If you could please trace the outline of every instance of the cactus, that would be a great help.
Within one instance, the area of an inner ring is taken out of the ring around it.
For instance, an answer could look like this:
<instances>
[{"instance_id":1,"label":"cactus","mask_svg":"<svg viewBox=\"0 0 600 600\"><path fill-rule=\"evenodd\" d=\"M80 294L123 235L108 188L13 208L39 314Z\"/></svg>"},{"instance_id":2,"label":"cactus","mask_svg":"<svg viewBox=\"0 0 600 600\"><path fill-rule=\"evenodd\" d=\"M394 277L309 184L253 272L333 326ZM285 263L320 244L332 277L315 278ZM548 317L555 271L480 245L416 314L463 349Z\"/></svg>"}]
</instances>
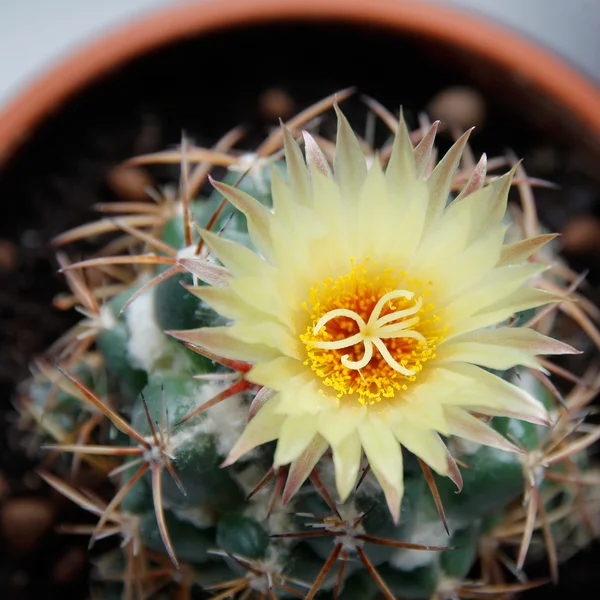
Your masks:
<instances>
[{"instance_id":1,"label":"cactus","mask_svg":"<svg viewBox=\"0 0 600 600\"><path fill-rule=\"evenodd\" d=\"M165 189L146 205L120 203L123 213L77 228L54 240L57 245L120 231L97 256L73 264L62 251L58 258L72 293L60 304L77 307L85 318L35 362L20 408L31 434L47 456L43 479L97 518L97 523L63 528L96 539L117 536L122 545L95 558L94 583L105 598L189 597L193 588L213 598L313 598L355 600L477 597L525 590L541 582L528 580L523 570L528 553L547 556L551 578L557 580L559 560L594 536L598 511L592 491L600 479L586 456L600 429L583 421L600 380L594 367L580 377L559 363L536 357L541 354L575 354L596 336L594 308L576 291L581 279L556 257L552 234L541 231L530 195L534 183L518 162L504 178L487 174L485 154L476 165L463 135L436 166L433 144L438 123L412 131L372 99L366 104L391 130L392 140L377 150L356 137L337 105L351 93L346 90L315 105L269 136L253 154L232 151L238 131L230 132L212 149L194 147L184 138L180 149L132 159L131 164L181 164L180 187ZM279 307L289 289L275 291L269 270L283 253L286 286L309 280L304 306ZM78 474L88 468L113 481L115 496L106 500L78 484ZM315 117L334 106L338 117L337 143L308 133ZM446 281L448 291L397 273L422 257L420 277ZM327 271L345 244L351 261L339 273ZM521 203L504 215L511 184L520 190ZM293 321L303 325L292 345L283 328ZM450 317L459 306L471 325L460 329ZM404 245L404 265L387 250ZM561 329L569 331L569 339L560 342L548 337ZM394 276L374 265L387 256ZM206 185L215 164L225 173ZM558 378L564 398L549 377ZM374 263L362 250L370 246Z\"/></svg>"}]
</instances>

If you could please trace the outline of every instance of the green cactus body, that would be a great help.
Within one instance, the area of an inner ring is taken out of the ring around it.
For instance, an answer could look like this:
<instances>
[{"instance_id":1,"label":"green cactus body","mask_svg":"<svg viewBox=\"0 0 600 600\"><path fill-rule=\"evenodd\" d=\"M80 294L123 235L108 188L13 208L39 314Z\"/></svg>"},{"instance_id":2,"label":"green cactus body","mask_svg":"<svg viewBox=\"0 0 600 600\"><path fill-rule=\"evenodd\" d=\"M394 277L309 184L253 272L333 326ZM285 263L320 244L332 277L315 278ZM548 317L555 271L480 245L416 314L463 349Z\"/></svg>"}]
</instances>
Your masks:
<instances>
[{"instance_id":1,"label":"green cactus body","mask_svg":"<svg viewBox=\"0 0 600 600\"><path fill-rule=\"evenodd\" d=\"M107 327L98 333L95 348L102 360L92 367L81 361L69 367L70 373L99 397L109 396L115 408L152 447L154 435L159 438L184 491L165 467L159 472L162 505L157 513L153 494L152 449L147 449L138 457L152 465L120 502L119 512L137 518L140 545L167 558L164 538L156 522L162 513L176 559L190 571L190 585L242 595L245 589L254 589L257 598L264 598L270 584L279 599L308 593L327 559L338 552L329 572L321 575L319 599L374 600L381 591L359 556L363 551L393 596L418 600L445 593L449 581L463 581L473 569L482 537L489 535L520 502L526 487L526 462L522 455L449 436L447 443L462 472L462 491L449 478L433 474L431 480L437 488L449 530L447 535L426 476L411 453L404 449L404 491L399 520L395 524L372 472L337 510L306 482L284 507L277 498L272 502L273 483L254 490L273 462L273 443L260 446L231 466L221 466L247 425L249 406L258 388L249 385L236 394L186 420L188 415L238 381L228 362L221 363L178 343L164 331L228 325L229 321L183 286L204 285L193 274L183 271L161 282L136 300L122 315L118 315L129 296L151 277L165 272L169 265L159 264L132 285L131 289L113 298L103 310L111 311ZM47 416L56 429L69 435L57 441L70 443L80 421L95 409L85 400L60 388ZM494 429L528 452L541 444L545 428L512 418L498 417L491 421ZM281 161L264 164L257 174L246 176L238 187L267 207L274 205L270 193L272 168L285 174L285 165ZM223 236L255 251L245 216L229 204L214 229L225 226ZM195 256L185 246L182 218L175 216L164 223L157 237L175 249L179 256ZM557 482L543 481L539 492L549 496L547 511L558 511L573 501L574 490ZM223 196L215 189L208 198L193 200L190 210L197 225L205 227ZM139 441L109 428L94 433L96 443L138 447ZM317 466L320 481L335 499L335 474L330 457L325 455ZM40 411L46 403L52 384L35 380L28 391L33 405ZM530 379L536 396L554 411L556 403L545 387ZM116 598L125 593L125 585L110 583L101 597ZM552 527L558 540L569 537L568 528L558 520ZM403 543L453 548L434 550L404 548ZM223 180L234 185L243 171L231 170ZM118 475L124 483L136 471L133 466ZM576 462L584 471L588 461L581 455ZM531 311L518 314L522 322L531 318ZM46 441L56 437L51 431L43 436ZM285 466L272 479L285 475ZM336 576L343 561L343 577Z\"/></svg>"}]
</instances>

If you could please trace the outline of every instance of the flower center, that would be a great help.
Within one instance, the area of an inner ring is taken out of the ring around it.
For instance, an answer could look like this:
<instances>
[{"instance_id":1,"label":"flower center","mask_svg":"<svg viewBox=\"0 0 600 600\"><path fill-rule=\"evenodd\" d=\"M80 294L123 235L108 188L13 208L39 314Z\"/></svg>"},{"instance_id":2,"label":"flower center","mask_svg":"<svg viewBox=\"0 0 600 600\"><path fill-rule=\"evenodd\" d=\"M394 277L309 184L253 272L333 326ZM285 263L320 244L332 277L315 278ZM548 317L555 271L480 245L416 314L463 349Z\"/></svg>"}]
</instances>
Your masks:
<instances>
[{"instance_id":1,"label":"flower center","mask_svg":"<svg viewBox=\"0 0 600 600\"><path fill-rule=\"evenodd\" d=\"M380 269L376 263L367 259L357 266L351 259L352 269L347 275L315 283L304 306L311 316L311 323L300 337L307 347L306 365L310 366L326 385L335 389L339 398L353 394L361 404L374 403L407 389L407 383L414 381L426 361L434 357L436 345L442 340L438 317L432 304L425 301L430 291L422 282L408 278L405 272L395 273L393 269Z\"/></svg>"}]
</instances>

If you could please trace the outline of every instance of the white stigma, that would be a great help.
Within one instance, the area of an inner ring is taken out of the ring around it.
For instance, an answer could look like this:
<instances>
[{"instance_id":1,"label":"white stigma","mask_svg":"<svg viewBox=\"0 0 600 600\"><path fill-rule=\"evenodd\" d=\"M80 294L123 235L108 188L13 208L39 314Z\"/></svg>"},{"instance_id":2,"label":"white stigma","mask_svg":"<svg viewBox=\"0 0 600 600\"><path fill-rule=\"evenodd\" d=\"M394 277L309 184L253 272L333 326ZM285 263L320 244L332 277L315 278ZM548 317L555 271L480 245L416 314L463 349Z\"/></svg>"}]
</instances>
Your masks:
<instances>
[{"instance_id":1,"label":"white stigma","mask_svg":"<svg viewBox=\"0 0 600 600\"><path fill-rule=\"evenodd\" d=\"M329 321L342 316L356 321L360 332L344 339L335 341L324 341L310 342L314 348L334 350L349 347L362 342L364 346L364 355L359 361L349 361L349 355L343 355L341 359L342 365L350 369L360 370L368 364L373 356L375 346L386 362L395 370L406 376L413 376L417 371L407 369L395 360L382 340L393 338L413 338L422 343L426 341L423 335L409 328L418 323L420 319L416 316L406 319L419 312L422 306L422 298L418 299L412 307L390 313L382 317L380 315L386 303L398 298L403 298L409 300L413 298L414 293L404 290L395 290L382 296L373 309L367 323L357 312L343 308L328 311L314 326L313 332L315 336Z\"/></svg>"}]
</instances>

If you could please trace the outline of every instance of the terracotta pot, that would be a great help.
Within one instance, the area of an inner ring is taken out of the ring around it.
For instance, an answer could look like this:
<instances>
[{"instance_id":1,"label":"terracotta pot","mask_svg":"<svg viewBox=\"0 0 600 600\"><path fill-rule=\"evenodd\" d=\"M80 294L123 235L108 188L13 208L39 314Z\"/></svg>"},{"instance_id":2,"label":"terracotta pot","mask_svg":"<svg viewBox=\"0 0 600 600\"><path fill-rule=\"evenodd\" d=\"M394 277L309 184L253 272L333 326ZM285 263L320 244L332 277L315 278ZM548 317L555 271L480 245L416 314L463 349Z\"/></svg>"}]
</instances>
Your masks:
<instances>
[{"instance_id":1,"label":"terracotta pot","mask_svg":"<svg viewBox=\"0 0 600 600\"><path fill-rule=\"evenodd\" d=\"M407 35L432 40L467 57L471 64L481 64L480 73L495 81L496 85L511 86L519 90L519 98L526 98L530 92L567 128L590 148L600 149L600 91L570 66L549 52L497 25L458 10L424 2L393 0L209 0L172 7L131 23L81 49L39 78L10 103L0 115L0 164L35 130L37 125L66 100L111 70L135 58L181 38L197 36L223 29L280 21L324 21L383 27Z\"/></svg>"}]
</instances>

